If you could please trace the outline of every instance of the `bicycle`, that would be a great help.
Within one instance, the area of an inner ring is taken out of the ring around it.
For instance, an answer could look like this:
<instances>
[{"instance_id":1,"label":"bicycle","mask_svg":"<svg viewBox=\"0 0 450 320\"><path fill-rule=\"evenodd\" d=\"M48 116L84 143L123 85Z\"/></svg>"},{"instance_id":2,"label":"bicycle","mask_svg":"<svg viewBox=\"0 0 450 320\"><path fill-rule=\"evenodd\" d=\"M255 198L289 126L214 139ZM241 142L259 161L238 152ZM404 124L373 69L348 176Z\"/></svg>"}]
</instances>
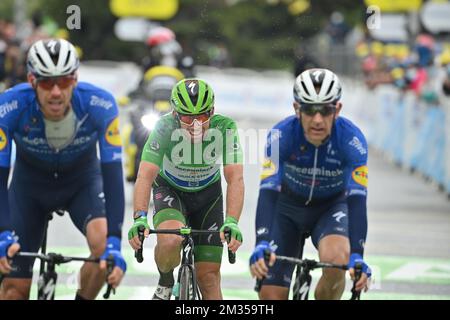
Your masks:
<instances>
[{"instance_id":1,"label":"bicycle","mask_svg":"<svg viewBox=\"0 0 450 320\"><path fill-rule=\"evenodd\" d=\"M38 293L37 300L54 300L58 274L56 273L55 266L58 265L68 263L72 261L78 261L94 263L99 263L101 259L95 258L89 258L65 256L61 254L53 253L52 252L47 254L30 252L18 252L13 258L19 257L38 258L44 265L44 270L40 273L38 283ZM107 272L106 279L112 271L114 267L114 260L111 255L107 260ZM109 283L107 289L103 297L105 299L109 299L111 292L115 295L115 291Z\"/></svg>"},{"instance_id":2,"label":"bicycle","mask_svg":"<svg viewBox=\"0 0 450 320\"><path fill-rule=\"evenodd\" d=\"M219 233L217 230L196 230L189 227L183 227L178 229L149 229L149 234L171 234L178 235L183 237L182 248L182 258L178 273L177 282L172 290L176 300L201 300L201 296L197 281L195 272L193 252L194 250L194 242L192 236L204 234ZM145 229L142 225L138 230L139 238L141 242L141 248L135 251L135 258L139 263L143 263L143 251L144 233ZM231 264L234 264L236 260L235 254L228 249L228 259ZM225 237L228 243L230 240L230 230L225 230Z\"/></svg>"},{"instance_id":3,"label":"bicycle","mask_svg":"<svg viewBox=\"0 0 450 320\"><path fill-rule=\"evenodd\" d=\"M276 261L282 261L295 264L296 266L296 274L292 291L292 300L308 300L309 296L309 292L311 285L312 277L310 273L313 270L319 268L334 268L342 270L349 270L347 265L336 264L323 262L319 262L315 260L307 259L301 259L278 255L276 257ZM358 262L355 266L355 277L353 281L353 286L351 290L352 294L350 300L360 300L361 291L356 291L356 284L362 276L362 265ZM258 279L254 291L259 292L263 281ZM264 255L265 262L268 262L270 258L270 251L266 251Z\"/></svg>"},{"instance_id":4,"label":"bicycle","mask_svg":"<svg viewBox=\"0 0 450 320\"><path fill-rule=\"evenodd\" d=\"M53 219L53 214L55 213L60 216L64 215L64 210L56 210L49 213L45 229L43 240L41 247L41 253L27 252L17 252L14 257L7 257L11 260L17 257L37 258L41 261L39 272L39 276L37 290L38 288L37 300L54 300L57 280L57 274L54 267L57 265L68 263L72 261L77 261L99 263L101 259L95 258L71 257L55 253L50 253L46 254L47 246L47 240L49 221ZM107 265L107 272L106 279L114 268L114 258L111 256L106 259ZM107 289L107 290L103 296L104 299L109 299L111 291L115 295L115 291L109 283ZM0 285L4 277L4 276L0 274Z\"/></svg>"}]
</instances>

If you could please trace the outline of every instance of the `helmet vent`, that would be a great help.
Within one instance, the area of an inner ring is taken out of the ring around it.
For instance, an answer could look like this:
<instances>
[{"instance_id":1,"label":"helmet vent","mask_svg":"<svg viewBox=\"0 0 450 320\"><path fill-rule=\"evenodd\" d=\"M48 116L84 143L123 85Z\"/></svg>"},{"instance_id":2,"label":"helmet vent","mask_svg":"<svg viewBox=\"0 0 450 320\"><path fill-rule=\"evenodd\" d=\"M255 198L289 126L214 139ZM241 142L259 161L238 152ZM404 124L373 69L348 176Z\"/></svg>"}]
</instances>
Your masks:
<instances>
[{"instance_id":1,"label":"helmet vent","mask_svg":"<svg viewBox=\"0 0 450 320\"><path fill-rule=\"evenodd\" d=\"M203 106L204 108L206 101L207 103L207 99L209 95L209 90L206 90L204 96L203 95L203 100L200 105L200 106L203 110Z\"/></svg>"},{"instance_id":2,"label":"helmet vent","mask_svg":"<svg viewBox=\"0 0 450 320\"><path fill-rule=\"evenodd\" d=\"M39 53L36 53L36 55L42 65L44 65L47 69L48 67L42 58Z\"/></svg>"},{"instance_id":3,"label":"helmet vent","mask_svg":"<svg viewBox=\"0 0 450 320\"><path fill-rule=\"evenodd\" d=\"M178 93L177 91L178 99L179 99L181 103L181 107L182 106L188 105L187 104L185 100L179 91Z\"/></svg>"},{"instance_id":4,"label":"helmet vent","mask_svg":"<svg viewBox=\"0 0 450 320\"><path fill-rule=\"evenodd\" d=\"M310 94L307 88L306 87L305 83L302 81L301 80L301 84L304 90L307 95L311 95Z\"/></svg>"},{"instance_id":5,"label":"helmet vent","mask_svg":"<svg viewBox=\"0 0 450 320\"><path fill-rule=\"evenodd\" d=\"M69 51L65 61L64 64L65 65L67 65L71 56L72 52L71 54L71 51Z\"/></svg>"},{"instance_id":6,"label":"helmet vent","mask_svg":"<svg viewBox=\"0 0 450 320\"><path fill-rule=\"evenodd\" d=\"M331 91L334 85L334 81L335 83L334 79L333 82L332 80L327 91L325 95L325 96L329 96L328 95Z\"/></svg>"}]
</instances>

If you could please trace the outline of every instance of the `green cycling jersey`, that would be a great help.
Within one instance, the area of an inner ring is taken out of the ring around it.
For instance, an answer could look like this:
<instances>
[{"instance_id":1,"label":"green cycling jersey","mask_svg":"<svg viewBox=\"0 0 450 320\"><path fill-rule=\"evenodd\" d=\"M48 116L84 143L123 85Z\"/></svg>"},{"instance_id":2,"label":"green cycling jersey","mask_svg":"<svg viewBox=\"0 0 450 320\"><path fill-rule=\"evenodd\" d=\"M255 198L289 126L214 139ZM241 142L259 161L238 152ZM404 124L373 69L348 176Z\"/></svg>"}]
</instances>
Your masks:
<instances>
[{"instance_id":1,"label":"green cycling jersey","mask_svg":"<svg viewBox=\"0 0 450 320\"><path fill-rule=\"evenodd\" d=\"M205 132L202 143L192 143L189 134L180 128L178 121L170 113L165 115L160 119L151 133L144 147L141 160L157 165L160 169L159 175L177 190L192 192L202 190L220 179L220 166L224 165L242 163L243 155L235 122L228 117L217 114L211 116L209 129Z\"/></svg>"}]
</instances>

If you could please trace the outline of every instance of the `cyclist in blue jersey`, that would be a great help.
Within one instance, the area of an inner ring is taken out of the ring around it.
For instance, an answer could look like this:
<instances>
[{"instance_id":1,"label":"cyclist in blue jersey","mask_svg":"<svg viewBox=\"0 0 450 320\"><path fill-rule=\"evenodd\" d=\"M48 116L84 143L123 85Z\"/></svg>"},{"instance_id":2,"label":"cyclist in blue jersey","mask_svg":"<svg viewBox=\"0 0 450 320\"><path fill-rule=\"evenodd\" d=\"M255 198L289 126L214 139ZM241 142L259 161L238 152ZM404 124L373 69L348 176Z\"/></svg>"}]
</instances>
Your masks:
<instances>
[{"instance_id":1,"label":"cyclist in blue jersey","mask_svg":"<svg viewBox=\"0 0 450 320\"><path fill-rule=\"evenodd\" d=\"M295 80L294 91L294 107L296 115L288 117L276 125L269 133L266 148L266 158L263 168L256 215L256 247L250 259L250 269L253 276L263 280L260 295L260 299L288 299L289 290L294 266L290 264L276 263L276 254L295 257L299 256L303 251L304 239L311 236L313 244L318 250L320 261L341 264L348 264L353 278L355 262L361 262L363 266L363 274L357 285L358 292L365 287L372 271L363 260L364 245L367 232L367 214L366 206L368 174L366 141L361 131L349 120L339 116L342 106L340 100L342 88L338 77L332 72L326 69L309 69L300 74ZM315 295L316 299L338 299L342 296L345 285L345 272L337 269L324 269L322 276L317 285ZM268 267L263 259L265 250L272 252Z\"/></svg>"},{"instance_id":2,"label":"cyclist in blue jersey","mask_svg":"<svg viewBox=\"0 0 450 320\"><path fill-rule=\"evenodd\" d=\"M124 213L124 195L121 144L118 121L118 109L112 95L104 90L87 83L77 82L79 60L74 46L65 40L51 39L34 43L29 51L27 60L28 83L20 84L0 95L0 202L0 271L9 275L4 279L0 292L0 299L29 299L34 259L18 257L14 259L11 266L7 256L14 255L20 242L21 251L37 252L42 242L49 213L56 210L67 210L75 226L86 237L91 255L102 260L100 264L87 263L82 266L80 273L80 286L75 299L94 299L103 285L106 274L106 258L112 255L116 266L107 280L114 287L118 286L126 270L126 264L120 252L121 244L121 231ZM11 184L7 187L9 177L12 139L16 145L16 159ZM97 155L97 142L99 146L100 162Z\"/></svg>"}]
</instances>

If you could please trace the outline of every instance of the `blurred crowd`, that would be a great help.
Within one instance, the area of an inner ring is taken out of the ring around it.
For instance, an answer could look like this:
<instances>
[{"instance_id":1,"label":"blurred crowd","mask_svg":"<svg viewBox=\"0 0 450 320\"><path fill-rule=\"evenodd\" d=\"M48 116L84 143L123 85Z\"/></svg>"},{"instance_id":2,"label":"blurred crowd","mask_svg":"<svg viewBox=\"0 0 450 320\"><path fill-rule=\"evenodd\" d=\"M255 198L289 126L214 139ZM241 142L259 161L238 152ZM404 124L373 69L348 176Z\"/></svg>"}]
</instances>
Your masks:
<instances>
[{"instance_id":1,"label":"blurred crowd","mask_svg":"<svg viewBox=\"0 0 450 320\"><path fill-rule=\"evenodd\" d=\"M57 25L52 19L45 17L39 12L35 12L29 20L25 21L22 25L18 26L10 21L0 19L0 92L21 82L26 81L26 57L29 47L37 40L55 37L68 39L68 32L64 29L58 29Z\"/></svg>"},{"instance_id":2,"label":"blurred crowd","mask_svg":"<svg viewBox=\"0 0 450 320\"><path fill-rule=\"evenodd\" d=\"M424 101L435 105L439 104L439 97L441 94L450 95L450 43L444 43L436 41L432 35L426 34L419 34L412 45L401 43L384 43L377 41L362 41L356 47L356 54L360 57L361 65L367 87L373 89L381 84L390 84L405 92L410 91L414 92L418 98Z\"/></svg>"}]
</instances>

